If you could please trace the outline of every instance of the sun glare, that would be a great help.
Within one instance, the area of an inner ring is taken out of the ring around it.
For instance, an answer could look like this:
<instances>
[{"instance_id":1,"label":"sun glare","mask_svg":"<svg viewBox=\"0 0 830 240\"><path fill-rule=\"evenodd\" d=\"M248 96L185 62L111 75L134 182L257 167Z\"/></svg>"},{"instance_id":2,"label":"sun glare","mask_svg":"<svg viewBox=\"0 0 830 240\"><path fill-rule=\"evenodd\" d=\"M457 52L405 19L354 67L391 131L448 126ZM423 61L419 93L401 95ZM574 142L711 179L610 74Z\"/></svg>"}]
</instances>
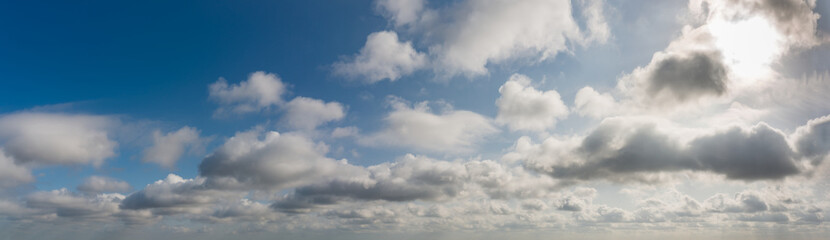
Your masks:
<instances>
[{"instance_id":1,"label":"sun glare","mask_svg":"<svg viewBox=\"0 0 830 240\"><path fill-rule=\"evenodd\" d=\"M709 29L715 38L715 44L723 52L726 63L739 80L752 82L765 75L771 71L770 65L782 52L781 34L765 19L760 17L755 17L744 20L733 22L725 20L720 20L710 23Z\"/></svg>"}]
</instances>

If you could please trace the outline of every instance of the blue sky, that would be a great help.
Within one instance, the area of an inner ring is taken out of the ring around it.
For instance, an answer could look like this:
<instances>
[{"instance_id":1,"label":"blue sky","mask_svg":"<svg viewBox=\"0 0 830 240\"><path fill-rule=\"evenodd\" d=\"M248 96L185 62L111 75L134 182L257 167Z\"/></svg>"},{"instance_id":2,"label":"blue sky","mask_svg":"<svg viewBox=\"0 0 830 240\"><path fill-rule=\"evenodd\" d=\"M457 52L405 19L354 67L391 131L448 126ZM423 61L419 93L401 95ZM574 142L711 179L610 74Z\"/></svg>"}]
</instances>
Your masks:
<instances>
[{"instance_id":1,"label":"blue sky","mask_svg":"<svg viewBox=\"0 0 830 240\"><path fill-rule=\"evenodd\" d=\"M830 5L820 0L743 0L637 1L571 0L479 1L376 0L370 1L315 1L86 2L73 4L47 1L4 2L0 12L0 230L13 233L0 239L99 238L143 239L153 237L193 239L234 237L279 239L380 238L466 238L510 236L532 239L552 233L574 239L622 236L699 238L715 231L734 238L755 239L770 231L784 238L822 239L828 235L830 178L826 161L830 152L830 64Z\"/></svg>"}]
</instances>

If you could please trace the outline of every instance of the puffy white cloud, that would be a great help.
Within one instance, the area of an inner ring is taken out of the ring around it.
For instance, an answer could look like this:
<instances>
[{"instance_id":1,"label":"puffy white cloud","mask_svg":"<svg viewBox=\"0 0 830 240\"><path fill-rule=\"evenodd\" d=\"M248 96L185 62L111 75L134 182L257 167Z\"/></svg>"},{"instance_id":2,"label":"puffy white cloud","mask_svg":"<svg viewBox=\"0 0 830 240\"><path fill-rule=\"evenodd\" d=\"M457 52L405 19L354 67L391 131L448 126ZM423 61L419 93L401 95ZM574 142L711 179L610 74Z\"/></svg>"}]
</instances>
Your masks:
<instances>
[{"instance_id":1,"label":"puffy white cloud","mask_svg":"<svg viewBox=\"0 0 830 240\"><path fill-rule=\"evenodd\" d=\"M470 151L485 137L499 131L492 124L490 119L470 111L458 110L447 110L439 114L432 113L426 102L418 103L413 108L404 103L393 101L394 110L384 118L385 126L380 131L361 138L359 142L365 145L384 145L399 146L434 152L457 153Z\"/></svg>"},{"instance_id":2,"label":"puffy white cloud","mask_svg":"<svg viewBox=\"0 0 830 240\"><path fill-rule=\"evenodd\" d=\"M268 132L264 134L264 139L259 139L263 134L258 130L238 133L212 154L206 157L199 166L200 175L206 177L207 183L212 188L249 190L254 189L279 189L298 186L326 179L329 176L339 173L347 173L352 168L346 164L326 157L327 146L315 144L305 137L295 134L282 134L275 132Z\"/></svg>"},{"instance_id":3,"label":"puffy white cloud","mask_svg":"<svg viewBox=\"0 0 830 240\"><path fill-rule=\"evenodd\" d=\"M79 191L87 193L94 193L117 192L126 192L131 190L133 188L128 183L123 181L107 177L99 176L91 176L86 178L82 184L77 187Z\"/></svg>"},{"instance_id":4,"label":"puffy white cloud","mask_svg":"<svg viewBox=\"0 0 830 240\"><path fill-rule=\"evenodd\" d=\"M573 109L581 116L589 116L595 118L599 118L617 113L618 109L616 108L617 104L613 97L607 93L600 94L597 91L590 87L584 87L578 91L575 97L574 104L575 105Z\"/></svg>"},{"instance_id":5,"label":"puffy white cloud","mask_svg":"<svg viewBox=\"0 0 830 240\"><path fill-rule=\"evenodd\" d=\"M554 128L558 119L565 118L568 114L568 109L563 102L558 92L551 90L542 92L530 86L532 80L523 75L515 74L499 88L500 98L495 101L499 111L496 118L496 122L508 125L511 130L523 130L542 131Z\"/></svg>"},{"instance_id":6,"label":"puffy white cloud","mask_svg":"<svg viewBox=\"0 0 830 240\"><path fill-rule=\"evenodd\" d=\"M372 83L387 79L393 82L404 75L408 75L422 67L426 64L426 54L420 53L413 48L411 42L400 42L396 33L387 31L381 31L369 35L365 44L358 55L345 62L339 62L334 64L334 73L361 80L368 83Z\"/></svg>"},{"instance_id":7,"label":"puffy white cloud","mask_svg":"<svg viewBox=\"0 0 830 240\"><path fill-rule=\"evenodd\" d=\"M296 129L311 130L315 129L318 126L327 122L339 120L345 116L344 107L339 102L330 102L326 103L320 100L304 97L296 97L285 105L285 114L283 117L282 121L291 127Z\"/></svg>"},{"instance_id":8,"label":"puffy white cloud","mask_svg":"<svg viewBox=\"0 0 830 240\"><path fill-rule=\"evenodd\" d=\"M584 45L594 42L604 43L610 36L610 30L604 16L604 2L600 0L581 1L581 8L588 34L583 33L578 22L574 19L570 0L480 1L462 1L431 10L425 0L378 0L376 5L381 14L389 19L397 29L407 31L417 40L428 46L428 56L413 49L411 42L399 43L396 33L385 31L371 34L366 44L353 61L335 63L335 73L355 78L364 77L369 84L385 79L393 80L426 66L427 61L434 72L445 77L464 75L471 77L488 73L487 66L517 60L545 61L568 49L569 43Z\"/></svg>"},{"instance_id":9,"label":"puffy white cloud","mask_svg":"<svg viewBox=\"0 0 830 240\"><path fill-rule=\"evenodd\" d=\"M108 135L108 129L115 124L114 120L107 117L87 115L76 115L41 113L17 113L0 117L0 143L3 147L7 156L11 157L17 164L39 166L61 164L91 164L98 167L108 158L114 156L117 143L110 139Z\"/></svg>"},{"instance_id":10,"label":"puffy white cloud","mask_svg":"<svg viewBox=\"0 0 830 240\"><path fill-rule=\"evenodd\" d=\"M197 149L201 147L202 142L199 136L200 130L186 126L174 132L168 132L166 135L157 130L153 132L153 145L150 147L144 150L144 156L142 157L142 161L156 163L167 168L173 168L181 156L185 153L186 149Z\"/></svg>"},{"instance_id":11,"label":"puffy white cloud","mask_svg":"<svg viewBox=\"0 0 830 240\"><path fill-rule=\"evenodd\" d=\"M237 84L229 85L225 79L221 78L216 82L209 86L209 97L220 104L220 108L216 110L215 114L224 114L228 112L239 113L247 113L260 111L282 103L284 101L282 98L286 91L286 86L276 74L258 71L249 75L248 79Z\"/></svg>"},{"instance_id":12,"label":"puffy white cloud","mask_svg":"<svg viewBox=\"0 0 830 240\"><path fill-rule=\"evenodd\" d=\"M435 28L434 32L442 33L439 43L430 47L430 54L436 56L436 70L452 75L457 74L476 75L487 74L487 64L498 64L512 59L527 58L542 60L555 57L559 52L566 50L568 41L582 42L584 38L577 23L573 18L571 1L561 0L529 0L527 1L465 1L457 4L455 9L445 10L438 14L453 14L449 16L439 16L438 19L451 19L446 22L433 22L430 27ZM600 26L604 25L600 16L602 15L601 1L595 1L587 11L590 24L598 34L596 40L603 40Z\"/></svg>"}]
</instances>

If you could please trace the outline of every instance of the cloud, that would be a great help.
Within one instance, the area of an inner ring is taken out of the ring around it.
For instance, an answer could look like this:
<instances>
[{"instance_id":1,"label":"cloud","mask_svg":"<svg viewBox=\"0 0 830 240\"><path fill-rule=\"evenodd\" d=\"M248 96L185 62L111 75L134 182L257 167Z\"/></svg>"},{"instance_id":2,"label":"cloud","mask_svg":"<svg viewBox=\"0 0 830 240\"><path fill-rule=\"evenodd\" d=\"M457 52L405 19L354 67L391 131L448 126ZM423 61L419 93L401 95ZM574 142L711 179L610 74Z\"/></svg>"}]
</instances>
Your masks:
<instances>
[{"instance_id":1,"label":"cloud","mask_svg":"<svg viewBox=\"0 0 830 240\"><path fill-rule=\"evenodd\" d=\"M296 97L285 105L285 114L283 117L282 121L292 128L306 130L312 130L325 123L342 119L345 115L343 105L337 102L330 102L326 103L320 100L304 97Z\"/></svg>"},{"instance_id":2,"label":"cloud","mask_svg":"<svg viewBox=\"0 0 830 240\"><path fill-rule=\"evenodd\" d=\"M176 163L179 159L185 153L186 149L200 148L202 143L201 139L199 137L200 130L186 126L174 132L169 132L163 135L160 131L157 130L153 132L153 146L144 150L143 162L149 162L156 163L168 169L174 168Z\"/></svg>"},{"instance_id":3,"label":"cloud","mask_svg":"<svg viewBox=\"0 0 830 240\"><path fill-rule=\"evenodd\" d=\"M400 42L396 33L387 31L381 31L369 35L365 45L356 56L349 60L344 62L338 62L333 65L335 74L342 75L351 78L360 78L367 83L374 83L386 79L394 81L404 75L408 75L425 65L427 60L425 54L417 52L412 46L412 42Z\"/></svg>"},{"instance_id":4,"label":"cloud","mask_svg":"<svg viewBox=\"0 0 830 240\"><path fill-rule=\"evenodd\" d=\"M237 84L229 85L225 79L221 78L216 82L209 86L209 98L219 103L220 107L216 110L215 114L225 114L229 112L238 113L246 113L257 112L274 106L280 104L284 101L282 98L286 91L286 86L277 75L260 71L258 71L249 75L248 79Z\"/></svg>"},{"instance_id":5,"label":"cloud","mask_svg":"<svg viewBox=\"0 0 830 240\"><path fill-rule=\"evenodd\" d=\"M671 131L662 129L655 123L634 121L618 118L604 120L600 125L581 140L576 139L565 142L550 139L539 145L534 145L526 140L517 142L516 151L505 158L519 159L528 167L560 179L605 179L615 181L654 181L651 175L665 172L696 171L710 172L724 175L727 179L746 180L779 179L802 172L795 159L796 155L789 146L783 133L764 124L759 124L751 128L732 127L726 130L711 131L700 135L679 136L683 131Z\"/></svg>"},{"instance_id":6,"label":"cloud","mask_svg":"<svg viewBox=\"0 0 830 240\"><path fill-rule=\"evenodd\" d=\"M811 160L812 164L816 166L822 163L827 157L830 152L830 115L829 115L807 121L807 124L796 129L793 138L795 142L795 147L801 155Z\"/></svg>"},{"instance_id":7,"label":"cloud","mask_svg":"<svg viewBox=\"0 0 830 240\"><path fill-rule=\"evenodd\" d=\"M393 100L393 110L384 119L385 125L382 130L360 139L359 143L372 146L398 146L433 152L456 153L471 151L484 137L495 133L499 130L493 126L490 119L470 111L458 110L447 110L439 114L433 114L425 101L412 107L399 101Z\"/></svg>"},{"instance_id":8,"label":"cloud","mask_svg":"<svg viewBox=\"0 0 830 240\"><path fill-rule=\"evenodd\" d=\"M573 110L581 116L589 116L595 118L599 118L614 114L620 110L616 108L618 104L610 94L606 93L601 94L592 88L590 87L584 87L578 91L575 97Z\"/></svg>"},{"instance_id":9,"label":"cloud","mask_svg":"<svg viewBox=\"0 0 830 240\"><path fill-rule=\"evenodd\" d=\"M26 206L34 209L45 210L56 213L58 217L77 219L95 219L104 220L119 211L118 203L125 197L119 194L100 194L90 198L74 194L65 189L51 191L35 192L26 197Z\"/></svg>"},{"instance_id":10,"label":"cloud","mask_svg":"<svg viewBox=\"0 0 830 240\"><path fill-rule=\"evenodd\" d=\"M237 192L216 190L205 187L205 178L199 177L191 179L186 179L174 174L169 174L166 178L147 185L141 190L131 194L124 199L119 205L121 209L134 210L150 210L155 215L166 215L186 213L204 213L210 211L211 205L223 199L238 199L243 195Z\"/></svg>"},{"instance_id":11,"label":"cloud","mask_svg":"<svg viewBox=\"0 0 830 240\"><path fill-rule=\"evenodd\" d=\"M501 97L496 100L496 104L499 110L496 122L508 125L511 130L523 130L542 131L554 128L558 119L565 118L568 114L568 109L563 102L558 92L551 90L542 92L530 86L531 81L528 77L519 74L515 74L498 89Z\"/></svg>"},{"instance_id":12,"label":"cloud","mask_svg":"<svg viewBox=\"0 0 830 240\"><path fill-rule=\"evenodd\" d=\"M377 8L382 14L393 22L395 26L400 26L413 23L418 21L421 13L424 9L426 3L425 0L379 0L375 2Z\"/></svg>"},{"instance_id":13,"label":"cloud","mask_svg":"<svg viewBox=\"0 0 830 240\"><path fill-rule=\"evenodd\" d=\"M97 193L114 192L118 193L121 192L126 192L132 190L132 186L131 186L126 182L111 178L107 177L99 176L91 176L86 178L82 184L77 187L78 190L85 193Z\"/></svg>"},{"instance_id":14,"label":"cloud","mask_svg":"<svg viewBox=\"0 0 830 240\"><path fill-rule=\"evenodd\" d=\"M350 127L338 127L333 130L332 129L331 137L334 138L340 138L354 136L358 136L359 132L359 128L352 126L348 126Z\"/></svg>"},{"instance_id":15,"label":"cloud","mask_svg":"<svg viewBox=\"0 0 830 240\"><path fill-rule=\"evenodd\" d=\"M820 15L812 11L816 6L815 1L809 0L743 0L739 1L725 0L693 0L689 2L689 7L692 12L705 16L710 20L721 18L728 19L744 19L759 15L763 16L771 21L773 25L785 38L788 43L795 46L809 47L821 42L816 36L817 28L817 23Z\"/></svg>"},{"instance_id":16,"label":"cloud","mask_svg":"<svg viewBox=\"0 0 830 240\"><path fill-rule=\"evenodd\" d=\"M392 162L388 162L367 167L358 174L350 176L340 176L333 179L296 188L292 194L274 203L272 207L280 211L295 213L307 212L322 205L333 205L344 202L382 200L392 202L409 202L418 200L423 201L439 202L463 199L470 195L502 199L542 197L550 192L555 184L549 177L530 174L520 167L512 168L491 160L442 161L423 156L408 154Z\"/></svg>"},{"instance_id":17,"label":"cloud","mask_svg":"<svg viewBox=\"0 0 830 240\"><path fill-rule=\"evenodd\" d=\"M78 164L91 164L98 167L108 158L114 156L117 143L111 140L108 135L108 128L116 124L114 120L107 117L88 115L76 115L41 113L16 113L0 117L0 140L7 156L11 157L18 165L32 165L36 166Z\"/></svg>"},{"instance_id":18,"label":"cloud","mask_svg":"<svg viewBox=\"0 0 830 240\"><path fill-rule=\"evenodd\" d=\"M487 74L489 65L500 64L516 60L544 61L568 50L568 43L584 45L594 42L604 43L611 35L604 14L604 2L599 0L580 1L580 5L588 34L583 33L573 14L570 0L491 1L461 1L444 7L433 9L424 0L380 0L375 2L378 11L398 29L409 33L417 40L428 47L428 54L420 53L412 47L412 42L400 43L397 39L397 33L384 31L371 34L358 55L348 62L334 63L334 72L351 78L364 77L370 84L387 78L393 81L420 68L431 67L435 73L445 77L460 75L470 77Z\"/></svg>"},{"instance_id":19,"label":"cloud","mask_svg":"<svg viewBox=\"0 0 830 240\"><path fill-rule=\"evenodd\" d=\"M648 83L647 93L653 96L664 94L674 97L677 101L682 102L699 96L708 95L713 95L717 96L726 92L726 69L719 56L697 52L693 53L688 56L676 55L667 56L664 58L656 58L651 74L647 79Z\"/></svg>"},{"instance_id":20,"label":"cloud","mask_svg":"<svg viewBox=\"0 0 830 240\"><path fill-rule=\"evenodd\" d=\"M554 57L557 53L566 50L568 40L580 42L582 37L578 25L572 16L570 1L556 1L540 0L536 1L466 1L456 5L456 9L446 10L443 14L454 14L446 17L451 21L435 23L435 28L443 28L440 43L430 47L430 54L436 56L438 71L453 75L457 74L476 75L487 74L487 64L495 64L518 58L534 58L540 61ZM600 18L592 18L597 22Z\"/></svg>"},{"instance_id":21,"label":"cloud","mask_svg":"<svg viewBox=\"0 0 830 240\"><path fill-rule=\"evenodd\" d=\"M30 170L22 166L18 166L13 159L5 154L4 150L0 147L0 190L4 187L9 187L18 185L24 183L28 183L34 181L34 178L31 173Z\"/></svg>"},{"instance_id":22,"label":"cloud","mask_svg":"<svg viewBox=\"0 0 830 240\"><path fill-rule=\"evenodd\" d=\"M208 186L212 188L249 190L254 189L265 189L274 190L303 185L322 180L331 175L346 172L351 169L347 165L326 157L327 146L315 144L305 137L295 134L282 134L275 132L268 132L264 134L264 139L259 139L263 134L258 130L238 133L217 150L205 158L199 166L199 173L206 178Z\"/></svg>"}]
</instances>

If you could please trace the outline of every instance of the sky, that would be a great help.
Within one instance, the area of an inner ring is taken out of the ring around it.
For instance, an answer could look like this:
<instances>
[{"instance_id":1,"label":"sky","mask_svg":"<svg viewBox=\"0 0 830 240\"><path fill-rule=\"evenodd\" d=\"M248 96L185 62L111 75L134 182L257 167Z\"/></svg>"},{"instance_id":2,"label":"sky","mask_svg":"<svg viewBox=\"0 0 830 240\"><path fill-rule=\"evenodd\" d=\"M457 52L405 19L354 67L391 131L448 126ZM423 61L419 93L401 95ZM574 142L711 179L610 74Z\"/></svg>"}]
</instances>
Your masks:
<instances>
[{"instance_id":1,"label":"sky","mask_svg":"<svg viewBox=\"0 0 830 240\"><path fill-rule=\"evenodd\" d=\"M669 0L665 1L545 0L383 0L311 1L0 1L0 233L0 239L403 239L828 239L830 231L830 124L830 18L830 2L823 0Z\"/></svg>"}]
</instances>

